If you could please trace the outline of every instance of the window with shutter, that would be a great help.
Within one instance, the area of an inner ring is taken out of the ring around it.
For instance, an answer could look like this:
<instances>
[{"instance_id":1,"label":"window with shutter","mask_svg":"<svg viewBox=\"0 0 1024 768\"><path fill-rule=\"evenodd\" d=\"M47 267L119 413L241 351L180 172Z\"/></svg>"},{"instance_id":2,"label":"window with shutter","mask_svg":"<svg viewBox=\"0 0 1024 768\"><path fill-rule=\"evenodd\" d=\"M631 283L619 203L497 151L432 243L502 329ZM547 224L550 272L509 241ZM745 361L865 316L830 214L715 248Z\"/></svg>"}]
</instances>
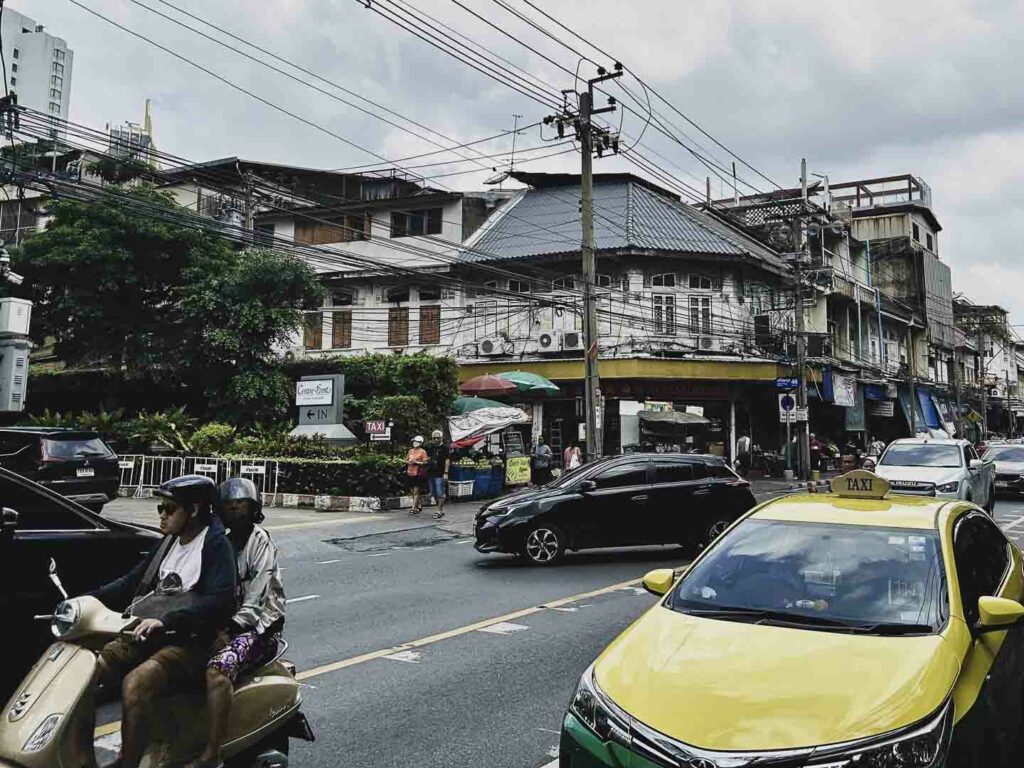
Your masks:
<instances>
[{"instance_id":1,"label":"window with shutter","mask_svg":"<svg viewBox=\"0 0 1024 768\"><path fill-rule=\"evenodd\" d=\"M322 338L323 320L322 313L318 311L316 312L306 312L304 320L304 347L307 349L322 349Z\"/></svg>"},{"instance_id":2,"label":"window with shutter","mask_svg":"<svg viewBox=\"0 0 1024 768\"><path fill-rule=\"evenodd\" d=\"M435 345L440 343L440 326L441 308L438 306L421 306L419 317L419 343L422 345Z\"/></svg>"},{"instance_id":3,"label":"window with shutter","mask_svg":"<svg viewBox=\"0 0 1024 768\"><path fill-rule=\"evenodd\" d=\"M671 295L654 295L653 300L654 324L656 333L661 334L671 335L675 334L676 329L675 312L675 297Z\"/></svg>"},{"instance_id":4,"label":"window with shutter","mask_svg":"<svg viewBox=\"0 0 1024 768\"><path fill-rule=\"evenodd\" d=\"M337 310L332 313L332 348L337 349L343 349L352 347L352 314L351 310Z\"/></svg>"},{"instance_id":5,"label":"window with shutter","mask_svg":"<svg viewBox=\"0 0 1024 768\"><path fill-rule=\"evenodd\" d=\"M690 330L692 334L710 334L712 329L712 318L711 301L710 297L691 297L689 300Z\"/></svg>"},{"instance_id":6,"label":"window with shutter","mask_svg":"<svg viewBox=\"0 0 1024 768\"><path fill-rule=\"evenodd\" d=\"M407 307L394 307L389 309L388 322L388 346L407 346L409 342L409 311Z\"/></svg>"}]
</instances>

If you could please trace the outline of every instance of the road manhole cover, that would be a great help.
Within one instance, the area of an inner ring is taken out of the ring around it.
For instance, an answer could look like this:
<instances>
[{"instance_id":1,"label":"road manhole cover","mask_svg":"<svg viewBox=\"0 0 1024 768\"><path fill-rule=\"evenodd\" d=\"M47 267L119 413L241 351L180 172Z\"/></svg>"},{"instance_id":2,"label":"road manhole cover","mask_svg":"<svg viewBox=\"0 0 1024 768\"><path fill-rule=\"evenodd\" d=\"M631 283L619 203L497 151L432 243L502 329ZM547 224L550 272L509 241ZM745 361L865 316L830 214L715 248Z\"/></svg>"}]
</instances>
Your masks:
<instances>
[{"instance_id":1,"label":"road manhole cover","mask_svg":"<svg viewBox=\"0 0 1024 768\"><path fill-rule=\"evenodd\" d=\"M423 548L431 547L439 544L464 538L464 536L430 527L372 534L357 537L328 539L327 542L351 552L378 552L392 549Z\"/></svg>"}]
</instances>

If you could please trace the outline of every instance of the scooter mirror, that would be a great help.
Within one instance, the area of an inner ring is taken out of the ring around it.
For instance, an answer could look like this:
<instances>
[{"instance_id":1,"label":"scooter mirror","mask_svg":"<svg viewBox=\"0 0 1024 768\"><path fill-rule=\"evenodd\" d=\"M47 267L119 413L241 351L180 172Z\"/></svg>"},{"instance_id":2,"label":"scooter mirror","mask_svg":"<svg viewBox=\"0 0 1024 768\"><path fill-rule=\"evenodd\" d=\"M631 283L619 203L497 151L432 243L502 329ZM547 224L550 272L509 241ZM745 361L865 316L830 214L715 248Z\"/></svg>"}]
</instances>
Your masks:
<instances>
[{"instance_id":1,"label":"scooter mirror","mask_svg":"<svg viewBox=\"0 0 1024 768\"><path fill-rule=\"evenodd\" d=\"M51 557L49 565L49 575L50 579L62 596L64 600L68 600L68 594L64 588L57 572L57 566L55 560Z\"/></svg>"}]
</instances>

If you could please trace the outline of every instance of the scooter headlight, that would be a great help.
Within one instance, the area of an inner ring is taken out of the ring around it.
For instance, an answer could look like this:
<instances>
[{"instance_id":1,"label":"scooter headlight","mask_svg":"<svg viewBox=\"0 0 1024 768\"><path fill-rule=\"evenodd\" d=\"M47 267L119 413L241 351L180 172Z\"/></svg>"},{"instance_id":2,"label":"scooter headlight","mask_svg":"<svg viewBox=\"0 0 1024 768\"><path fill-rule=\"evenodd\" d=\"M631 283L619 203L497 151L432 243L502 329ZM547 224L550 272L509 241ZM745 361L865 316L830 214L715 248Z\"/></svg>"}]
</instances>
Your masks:
<instances>
[{"instance_id":1,"label":"scooter headlight","mask_svg":"<svg viewBox=\"0 0 1024 768\"><path fill-rule=\"evenodd\" d=\"M51 624L51 631L56 638L63 638L74 629L77 624L80 617L80 610L77 602L71 601L63 601L57 607L54 612Z\"/></svg>"},{"instance_id":2,"label":"scooter headlight","mask_svg":"<svg viewBox=\"0 0 1024 768\"><path fill-rule=\"evenodd\" d=\"M62 718L62 714L50 714L42 721L22 747L22 751L26 753L32 753L41 751L48 745L57 731L57 728Z\"/></svg>"}]
</instances>

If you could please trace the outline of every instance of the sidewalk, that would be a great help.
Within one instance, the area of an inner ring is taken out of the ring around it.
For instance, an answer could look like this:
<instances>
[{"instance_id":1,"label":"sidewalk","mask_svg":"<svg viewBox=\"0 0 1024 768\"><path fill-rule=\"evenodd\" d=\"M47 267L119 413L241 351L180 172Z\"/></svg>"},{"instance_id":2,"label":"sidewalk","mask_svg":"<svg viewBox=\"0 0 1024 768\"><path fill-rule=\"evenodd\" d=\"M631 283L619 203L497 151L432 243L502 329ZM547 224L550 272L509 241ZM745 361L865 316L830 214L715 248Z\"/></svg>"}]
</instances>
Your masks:
<instances>
[{"instance_id":1,"label":"sidewalk","mask_svg":"<svg viewBox=\"0 0 1024 768\"><path fill-rule=\"evenodd\" d=\"M758 478L749 480L752 492L757 496L794 491L806 490L809 483L796 480L790 481L780 478ZM817 490L827 490L829 481L842 473L838 471L822 472L817 485Z\"/></svg>"}]
</instances>

